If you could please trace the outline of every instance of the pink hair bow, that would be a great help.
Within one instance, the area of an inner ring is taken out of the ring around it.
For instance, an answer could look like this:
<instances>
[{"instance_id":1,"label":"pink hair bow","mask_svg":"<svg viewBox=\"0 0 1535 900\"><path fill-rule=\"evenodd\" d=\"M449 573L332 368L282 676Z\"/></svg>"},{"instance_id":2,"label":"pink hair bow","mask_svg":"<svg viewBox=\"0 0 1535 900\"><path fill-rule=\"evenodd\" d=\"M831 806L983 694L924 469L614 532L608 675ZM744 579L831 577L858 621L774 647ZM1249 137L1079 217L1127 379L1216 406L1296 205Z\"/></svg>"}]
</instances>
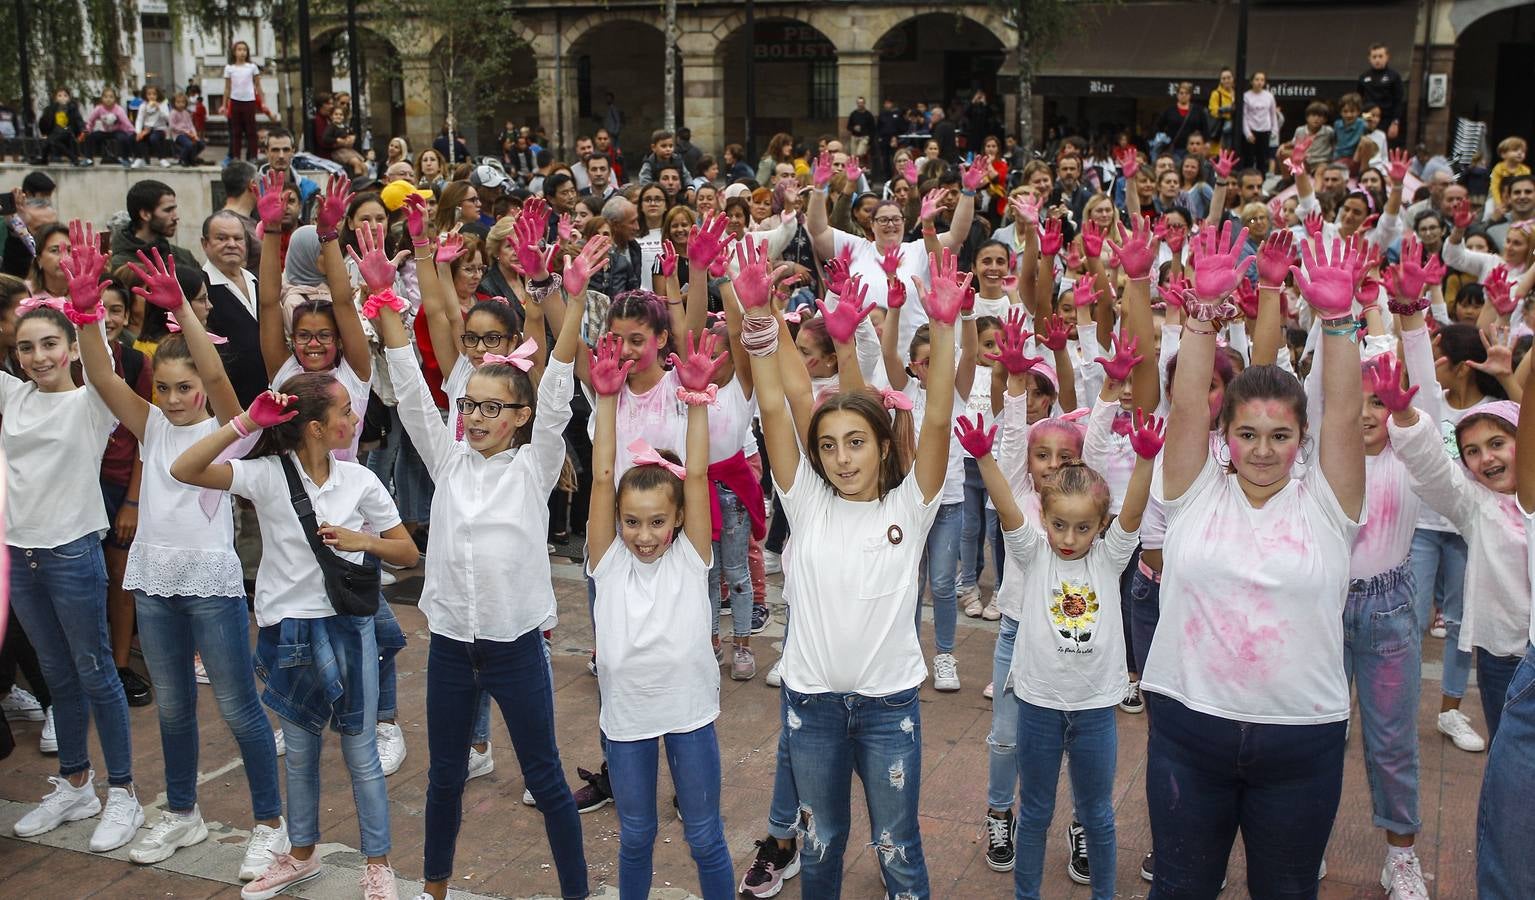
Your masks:
<instances>
[{"instance_id":1,"label":"pink hair bow","mask_svg":"<svg viewBox=\"0 0 1535 900\"><path fill-rule=\"evenodd\" d=\"M671 462L663 457L647 442L642 438L637 438L626 447L635 466L652 465L659 466L672 473L680 479L686 479L686 470L683 466Z\"/></svg>"},{"instance_id":2,"label":"pink hair bow","mask_svg":"<svg viewBox=\"0 0 1535 900\"><path fill-rule=\"evenodd\" d=\"M787 312L783 314L784 321L789 324L799 324L802 320L803 317L801 312L797 310L795 311Z\"/></svg>"},{"instance_id":3,"label":"pink hair bow","mask_svg":"<svg viewBox=\"0 0 1535 900\"><path fill-rule=\"evenodd\" d=\"M880 399L884 408L888 410L902 410L909 411L915 408L912 399L902 392L889 388L880 389Z\"/></svg>"},{"instance_id":4,"label":"pink hair bow","mask_svg":"<svg viewBox=\"0 0 1535 900\"><path fill-rule=\"evenodd\" d=\"M365 318L370 319L376 318L382 308L389 308L398 313L403 311L407 305L406 300L397 296L390 288L385 290L369 295L362 307L362 313Z\"/></svg>"},{"instance_id":5,"label":"pink hair bow","mask_svg":"<svg viewBox=\"0 0 1535 900\"><path fill-rule=\"evenodd\" d=\"M51 297L43 295L28 297L19 302L17 306L17 315L21 315L42 307L50 307L62 313L68 308L68 304L63 298Z\"/></svg>"},{"instance_id":6,"label":"pink hair bow","mask_svg":"<svg viewBox=\"0 0 1535 900\"><path fill-rule=\"evenodd\" d=\"M228 339L210 332L205 332L209 340L213 344L218 345L227 344ZM167 330L172 333L178 333L182 332L181 326L175 320L167 319L166 324Z\"/></svg>"},{"instance_id":7,"label":"pink hair bow","mask_svg":"<svg viewBox=\"0 0 1535 900\"><path fill-rule=\"evenodd\" d=\"M532 358L537 349L537 343L532 339L527 339L522 344L507 355L502 355L487 353L482 358L483 364L494 365L508 365L513 366L525 373L533 368L534 363Z\"/></svg>"}]
</instances>

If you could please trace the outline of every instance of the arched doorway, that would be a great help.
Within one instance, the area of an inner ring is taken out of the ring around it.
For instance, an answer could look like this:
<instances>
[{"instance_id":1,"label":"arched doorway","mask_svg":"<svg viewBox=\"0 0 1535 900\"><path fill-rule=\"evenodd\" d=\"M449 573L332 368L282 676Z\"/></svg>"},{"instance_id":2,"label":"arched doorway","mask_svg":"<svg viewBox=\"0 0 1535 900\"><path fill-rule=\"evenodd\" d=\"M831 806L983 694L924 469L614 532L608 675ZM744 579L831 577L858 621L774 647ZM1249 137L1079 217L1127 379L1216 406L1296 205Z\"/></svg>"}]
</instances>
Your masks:
<instances>
[{"instance_id":1,"label":"arched doorway","mask_svg":"<svg viewBox=\"0 0 1535 900\"><path fill-rule=\"evenodd\" d=\"M500 154L499 138L507 122L519 126L536 124L538 119L538 92L536 63L532 49L524 43L508 49L508 57L497 65L493 75L485 71L453 67L453 83L458 86L452 103L458 129L473 156L491 156ZM438 64L453 52L450 38L444 37L433 46L424 72L431 81L431 140L435 140L444 124L448 110L446 67ZM457 59L462 61L466 57L460 49Z\"/></svg>"},{"instance_id":2,"label":"arched doorway","mask_svg":"<svg viewBox=\"0 0 1535 900\"><path fill-rule=\"evenodd\" d=\"M838 90L838 61L836 47L827 36L811 25L789 18L765 18L756 22L755 57L755 114L753 125L759 153L770 135L780 131L793 134L809 143L822 133L837 134L841 132ZM741 140L745 133L747 34L744 26L736 28L721 42L717 51L724 75L724 132L727 143Z\"/></svg>"},{"instance_id":3,"label":"arched doorway","mask_svg":"<svg viewBox=\"0 0 1535 900\"><path fill-rule=\"evenodd\" d=\"M875 44L879 59L880 97L894 99L898 107L907 108L919 102L944 105L951 117L962 111L978 90L984 92L997 128L1002 128L1002 87L997 76L1005 55L1004 44L994 33L968 17L955 13L927 13L904 20L887 31Z\"/></svg>"},{"instance_id":4,"label":"arched doorway","mask_svg":"<svg viewBox=\"0 0 1535 900\"><path fill-rule=\"evenodd\" d=\"M405 97L399 52L387 38L366 28L358 28L361 96L353 97L353 103L361 108L365 128L372 142L359 141L359 147L370 145L381 153L391 136L406 134ZM315 90L333 93L351 92L349 49L345 29L338 29L319 36L315 42L313 56Z\"/></svg>"},{"instance_id":5,"label":"arched doorway","mask_svg":"<svg viewBox=\"0 0 1535 900\"><path fill-rule=\"evenodd\" d=\"M574 65L575 134L592 134L601 126L613 130L609 115L610 107L622 115L617 141L622 153L626 173L635 176L649 148L651 132L661 127L664 117L664 101L661 88L664 80L664 38L661 31L648 23L629 21L606 21L582 33L571 43L569 53Z\"/></svg>"},{"instance_id":6,"label":"arched doorway","mask_svg":"<svg viewBox=\"0 0 1535 900\"><path fill-rule=\"evenodd\" d=\"M1509 136L1535 137L1535 106L1529 102L1529 86L1535 83L1535 7L1526 4L1491 13L1477 20L1459 33L1456 43L1454 70L1451 80L1451 122L1464 118L1487 123L1488 150L1494 150L1499 141Z\"/></svg>"}]
</instances>

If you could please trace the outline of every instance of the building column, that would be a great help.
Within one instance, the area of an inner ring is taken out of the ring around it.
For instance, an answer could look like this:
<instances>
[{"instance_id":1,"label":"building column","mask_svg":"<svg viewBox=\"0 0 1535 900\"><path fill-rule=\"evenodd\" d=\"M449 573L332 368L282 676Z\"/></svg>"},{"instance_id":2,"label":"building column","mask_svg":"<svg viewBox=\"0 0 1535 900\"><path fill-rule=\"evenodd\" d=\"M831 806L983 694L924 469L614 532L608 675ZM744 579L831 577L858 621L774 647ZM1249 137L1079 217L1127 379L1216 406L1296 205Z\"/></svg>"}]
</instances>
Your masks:
<instances>
[{"instance_id":1,"label":"building column","mask_svg":"<svg viewBox=\"0 0 1535 900\"><path fill-rule=\"evenodd\" d=\"M838 47L838 102L839 134L844 128L847 116L856 108L856 99L864 96L868 110L877 112L881 107L879 87L879 54L872 50L845 50Z\"/></svg>"},{"instance_id":2,"label":"building column","mask_svg":"<svg viewBox=\"0 0 1535 900\"><path fill-rule=\"evenodd\" d=\"M691 130L693 144L712 154L719 154L727 142L740 141L741 135L725 135L724 110L725 72L713 48L706 52L683 52L681 56L682 64L679 75L683 82L683 104L680 114L681 123Z\"/></svg>"},{"instance_id":3,"label":"building column","mask_svg":"<svg viewBox=\"0 0 1535 900\"><path fill-rule=\"evenodd\" d=\"M566 158L574 146L577 108L575 61L567 54L557 63L553 53L539 53L536 57L536 78L539 89L539 121L544 124L557 158Z\"/></svg>"},{"instance_id":4,"label":"building column","mask_svg":"<svg viewBox=\"0 0 1535 900\"><path fill-rule=\"evenodd\" d=\"M441 123L433 88L433 73L429 56L401 56L402 81L404 93L404 112L406 124L406 133L424 146L429 146L436 135Z\"/></svg>"},{"instance_id":5,"label":"building column","mask_svg":"<svg viewBox=\"0 0 1535 900\"><path fill-rule=\"evenodd\" d=\"M1411 70L1413 76L1408 84L1407 115L1409 126L1406 143L1409 148L1420 140L1434 152L1450 152L1454 133L1451 111L1451 102L1454 90L1453 76L1456 50L1454 45L1433 44L1429 49L1426 72L1421 45L1414 48ZM1442 106L1423 108L1422 103L1428 74L1442 74L1446 76L1448 88Z\"/></svg>"}]
</instances>

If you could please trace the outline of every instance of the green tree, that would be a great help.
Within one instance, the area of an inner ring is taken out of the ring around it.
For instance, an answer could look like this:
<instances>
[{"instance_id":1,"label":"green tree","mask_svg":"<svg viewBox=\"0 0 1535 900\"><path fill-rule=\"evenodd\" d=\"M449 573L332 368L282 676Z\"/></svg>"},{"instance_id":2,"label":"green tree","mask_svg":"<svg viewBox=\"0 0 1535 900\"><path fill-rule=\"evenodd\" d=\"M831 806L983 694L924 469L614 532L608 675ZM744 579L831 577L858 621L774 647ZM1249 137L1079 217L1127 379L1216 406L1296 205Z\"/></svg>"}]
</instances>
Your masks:
<instances>
[{"instance_id":1,"label":"green tree","mask_svg":"<svg viewBox=\"0 0 1535 900\"><path fill-rule=\"evenodd\" d=\"M30 51L33 111L40 109L55 88L66 87L78 95L98 84L122 85L131 68L130 62L136 47L138 0L20 0L28 26L27 44ZM0 4L0 85L6 85L7 99L20 100L20 48L16 16L17 0Z\"/></svg>"},{"instance_id":2,"label":"green tree","mask_svg":"<svg viewBox=\"0 0 1535 900\"><path fill-rule=\"evenodd\" d=\"M1036 145L1032 116L1033 83L1042 64L1062 41L1088 25L1087 18L1095 18L1097 10L1114 4L1118 0L1102 0L1090 8L1086 4L1065 0L990 0L1017 29L1017 42L1015 48L1017 87L1017 137L1019 145L1032 152Z\"/></svg>"}]
</instances>

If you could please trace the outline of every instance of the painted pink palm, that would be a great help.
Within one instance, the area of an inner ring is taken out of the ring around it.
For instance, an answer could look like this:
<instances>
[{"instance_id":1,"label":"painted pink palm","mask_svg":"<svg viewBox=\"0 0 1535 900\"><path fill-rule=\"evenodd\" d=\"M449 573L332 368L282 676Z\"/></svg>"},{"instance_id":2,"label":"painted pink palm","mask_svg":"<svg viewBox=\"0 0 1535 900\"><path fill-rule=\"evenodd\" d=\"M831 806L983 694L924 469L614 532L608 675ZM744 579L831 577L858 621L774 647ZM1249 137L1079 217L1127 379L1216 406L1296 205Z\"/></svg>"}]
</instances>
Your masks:
<instances>
[{"instance_id":1,"label":"painted pink palm","mask_svg":"<svg viewBox=\"0 0 1535 900\"><path fill-rule=\"evenodd\" d=\"M621 391L635 363L633 359L625 361L621 359L621 342L615 334L607 333L599 339L595 354L590 364L590 377L593 391L600 396L615 396Z\"/></svg>"},{"instance_id":2,"label":"painted pink palm","mask_svg":"<svg viewBox=\"0 0 1535 900\"><path fill-rule=\"evenodd\" d=\"M259 219L265 232L276 234L280 233L285 207L283 196L284 176L282 172L271 170L259 181L260 187L257 200L257 210Z\"/></svg>"},{"instance_id":3,"label":"painted pink palm","mask_svg":"<svg viewBox=\"0 0 1535 900\"><path fill-rule=\"evenodd\" d=\"M692 391L705 391L726 361L726 354L719 349L719 337L708 330L696 335L690 331L684 343L685 354L680 357L675 353L670 354L669 362L673 367L683 388Z\"/></svg>"},{"instance_id":4,"label":"painted pink palm","mask_svg":"<svg viewBox=\"0 0 1535 900\"><path fill-rule=\"evenodd\" d=\"M991 453L998 427L995 423L988 429L982 414L977 413L973 422L968 416L959 416L954 427L953 432L958 442L972 457L979 459Z\"/></svg>"},{"instance_id":5,"label":"painted pink palm","mask_svg":"<svg viewBox=\"0 0 1535 900\"><path fill-rule=\"evenodd\" d=\"M1323 319L1333 319L1351 315L1354 301L1354 274L1350 259L1339 240L1333 239L1330 259L1326 247L1319 244L1314 253L1309 244L1303 243L1300 248L1301 266L1292 266L1291 273L1304 298Z\"/></svg>"},{"instance_id":6,"label":"painted pink palm","mask_svg":"<svg viewBox=\"0 0 1535 900\"><path fill-rule=\"evenodd\" d=\"M1275 288L1282 286L1295 260L1294 237L1290 231L1283 229L1273 229L1260 247L1257 256L1258 282L1260 286Z\"/></svg>"},{"instance_id":7,"label":"painted pink palm","mask_svg":"<svg viewBox=\"0 0 1535 900\"><path fill-rule=\"evenodd\" d=\"M1194 237L1191 257L1194 267L1193 291L1198 300L1205 303L1220 303L1229 298L1253 257L1242 252L1249 232L1245 227L1234 231L1232 224L1228 222L1217 232L1213 229L1203 230Z\"/></svg>"},{"instance_id":8,"label":"painted pink palm","mask_svg":"<svg viewBox=\"0 0 1535 900\"><path fill-rule=\"evenodd\" d=\"M1153 234L1145 218L1137 216L1132 224L1132 230L1126 235L1121 226L1118 243L1113 238L1109 239L1112 264L1122 269L1127 277L1136 279L1148 277L1152 265L1156 258L1160 242L1159 238Z\"/></svg>"},{"instance_id":9,"label":"painted pink palm","mask_svg":"<svg viewBox=\"0 0 1535 900\"><path fill-rule=\"evenodd\" d=\"M357 246L347 248L348 255L357 265L370 293L378 293L392 288L398 271L398 267L411 252L402 249L392 261L384 251L384 226L379 224L371 226L365 225L356 230Z\"/></svg>"},{"instance_id":10,"label":"painted pink palm","mask_svg":"<svg viewBox=\"0 0 1535 900\"><path fill-rule=\"evenodd\" d=\"M1367 385L1384 406L1393 413L1403 412L1410 406L1413 398L1419 390L1418 386L1403 387L1403 365L1392 353L1386 353L1374 358L1369 364Z\"/></svg>"},{"instance_id":11,"label":"painted pink palm","mask_svg":"<svg viewBox=\"0 0 1535 900\"><path fill-rule=\"evenodd\" d=\"M951 250L944 248L941 254L930 254L931 290L925 300L927 311L931 319L944 324L953 325L961 310L970 300L968 295L973 273L960 273L958 259Z\"/></svg>"},{"instance_id":12,"label":"painted pink palm","mask_svg":"<svg viewBox=\"0 0 1535 900\"><path fill-rule=\"evenodd\" d=\"M349 179L341 176L332 175L328 181L321 201L315 215L317 231L323 235L335 231L339 224L345 217L347 207L352 197Z\"/></svg>"},{"instance_id":13,"label":"painted pink palm","mask_svg":"<svg viewBox=\"0 0 1535 900\"><path fill-rule=\"evenodd\" d=\"M1110 343L1113 354L1112 358L1100 356L1095 360L1104 370L1109 380L1117 382L1123 382L1128 379L1135 366L1144 360L1143 356L1136 353L1139 341L1137 337L1121 333L1110 333Z\"/></svg>"},{"instance_id":14,"label":"painted pink palm","mask_svg":"<svg viewBox=\"0 0 1535 900\"><path fill-rule=\"evenodd\" d=\"M1060 220L1056 218L1047 218L1040 230L1040 252L1042 256L1053 256L1059 253L1062 247L1064 239Z\"/></svg>"},{"instance_id":15,"label":"painted pink palm","mask_svg":"<svg viewBox=\"0 0 1535 900\"><path fill-rule=\"evenodd\" d=\"M846 292L839 295L838 303L834 309L829 309L824 300L817 300L816 305L820 309L828 334L836 344L845 344L851 341L860 322L871 314L875 307L873 303L865 303L869 288L863 284L860 276L854 275L847 280Z\"/></svg>"},{"instance_id":16,"label":"painted pink palm","mask_svg":"<svg viewBox=\"0 0 1535 900\"><path fill-rule=\"evenodd\" d=\"M1069 325L1062 316L1056 314L1049 317L1044 331L1036 334L1041 344L1052 351L1057 352L1064 350L1069 340Z\"/></svg>"},{"instance_id":17,"label":"painted pink palm","mask_svg":"<svg viewBox=\"0 0 1535 900\"><path fill-rule=\"evenodd\" d=\"M1140 408L1136 408L1132 415L1132 427L1129 437L1130 447L1141 459L1154 460L1161 451L1164 441L1165 420L1154 415L1147 415Z\"/></svg>"},{"instance_id":18,"label":"painted pink palm","mask_svg":"<svg viewBox=\"0 0 1535 900\"><path fill-rule=\"evenodd\" d=\"M68 291L71 307L75 314L70 319L80 325L80 317L85 317L85 321L96 321L101 310L101 292L109 283L103 276L107 260L100 251L92 225L74 219L69 226L71 247L60 263L68 282Z\"/></svg>"},{"instance_id":19,"label":"painted pink palm","mask_svg":"<svg viewBox=\"0 0 1535 900\"><path fill-rule=\"evenodd\" d=\"M1010 375L1023 375L1044 361L1042 357L1030 357L1026 352L1028 339L1031 335L1024 327L1023 316L1010 314L997 338L998 352L983 355L987 361L1001 364Z\"/></svg>"},{"instance_id":20,"label":"painted pink palm","mask_svg":"<svg viewBox=\"0 0 1535 900\"><path fill-rule=\"evenodd\" d=\"M828 292L840 295L844 292L851 268L852 262L852 244L845 244L837 256L826 263L826 276L825 281Z\"/></svg>"},{"instance_id":21,"label":"painted pink palm","mask_svg":"<svg viewBox=\"0 0 1535 900\"><path fill-rule=\"evenodd\" d=\"M155 306L171 311L180 309L185 299L175 275L175 261L173 256L163 257L158 248L150 248L147 254L143 249L137 252L139 263L129 263L129 267L141 284L133 288L133 293Z\"/></svg>"},{"instance_id":22,"label":"painted pink palm","mask_svg":"<svg viewBox=\"0 0 1535 900\"><path fill-rule=\"evenodd\" d=\"M726 232L728 221L724 215L708 214L701 223L690 228L686 249L690 270L706 271L721 254L727 241Z\"/></svg>"},{"instance_id":23,"label":"painted pink palm","mask_svg":"<svg viewBox=\"0 0 1535 900\"><path fill-rule=\"evenodd\" d=\"M256 427L264 429L289 421L299 413L294 407L298 398L272 390L259 393L246 411L246 415Z\"/></svg>"},{"instance_id":24,"label":"painted pink palm","mask_svg":"<svg viewBox=\"0 0 1535 900\"><path fill-rule=\"evenodd\" d=\"M574 297L584 296L591 277L606 268L610 263L609 251L612 243L607 238L599 234L591 238L575 258L566 255L562 281L562 286L567 296Z\"/></svg>"}]
</instances>

